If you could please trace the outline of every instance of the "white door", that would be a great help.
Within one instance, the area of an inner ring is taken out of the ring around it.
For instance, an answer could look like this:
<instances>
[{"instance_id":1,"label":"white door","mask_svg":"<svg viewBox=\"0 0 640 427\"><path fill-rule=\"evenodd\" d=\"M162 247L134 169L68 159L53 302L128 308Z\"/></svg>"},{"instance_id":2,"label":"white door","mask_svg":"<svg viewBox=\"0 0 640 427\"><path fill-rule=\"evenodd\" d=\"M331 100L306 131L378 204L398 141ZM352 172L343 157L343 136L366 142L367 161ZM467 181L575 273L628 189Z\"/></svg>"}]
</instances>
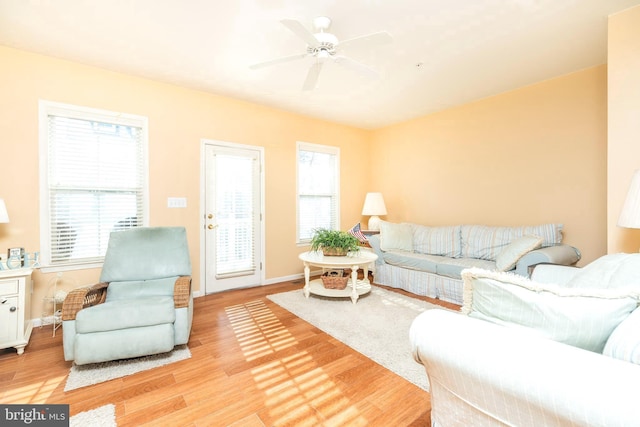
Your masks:
<instances>
[{"instance_id":1,"label":"white door","mask_svg":"<svg viewBox=\"0 0 640 427\"><path fill-rule=\"evenodd\" d=\"M207 294L226 290L260 285L263 281L262 266L263 262L262 187L262 152L261 148L214 141L205 141L203 153L204 157L204 266L205 290Z\"/></svg>"}]
</instances>

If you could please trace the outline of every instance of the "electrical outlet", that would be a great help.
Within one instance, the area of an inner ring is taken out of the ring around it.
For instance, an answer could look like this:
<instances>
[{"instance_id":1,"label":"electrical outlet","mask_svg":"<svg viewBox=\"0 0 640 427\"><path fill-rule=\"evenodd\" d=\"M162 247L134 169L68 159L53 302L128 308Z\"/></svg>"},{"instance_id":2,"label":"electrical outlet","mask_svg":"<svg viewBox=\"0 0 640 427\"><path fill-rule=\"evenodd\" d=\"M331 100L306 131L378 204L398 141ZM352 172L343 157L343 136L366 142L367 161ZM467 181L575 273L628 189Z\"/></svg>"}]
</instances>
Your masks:
<instances>
[{"instance_id":1,"label":"electrical outlet","mask_svg":"<svg viewBox=\"0 0 640 427\"><path fill-rule=\"evenodd\" d=\"M186 208L187 206L187 199L183 197L168 197L168 199L167 204L168 208Z\"/></svg>"}]
</instances>

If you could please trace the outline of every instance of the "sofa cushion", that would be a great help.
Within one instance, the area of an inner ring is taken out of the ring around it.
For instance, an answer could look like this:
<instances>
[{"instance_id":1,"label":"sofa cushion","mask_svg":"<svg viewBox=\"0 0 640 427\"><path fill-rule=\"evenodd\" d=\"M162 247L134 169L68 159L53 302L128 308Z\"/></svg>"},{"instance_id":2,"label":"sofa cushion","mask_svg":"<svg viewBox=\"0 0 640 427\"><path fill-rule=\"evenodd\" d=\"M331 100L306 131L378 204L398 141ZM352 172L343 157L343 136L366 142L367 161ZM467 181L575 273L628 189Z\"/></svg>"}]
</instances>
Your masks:
<instances>
[{"instance_id":1,"label":"sofa cushion","mask_svg":"<svg viewBox=\"0 0 640 427\"><path fill-rule=\"evenodd\" d=\"M413 251L420 253L434 255L438 255L450 257L460 257L461 253L460 232L461 226L444 226L432 227L415 224L412 224L413 232Z\"/></svg>"},{"instance_id":2,"label":"sofa cushion","mask_svg":"<svg viewBox=\"0 0 640 427\"><path fill-rule=\"evenodd\" d=\"M77 313L75 327L77 333L90 333L149 326L166 323L173 323L175 319L175 312L173 298L164 296L153 296L145 298L117 301L107 302L81 310Z\"/></svg>"},{"instance_id":3,"label":"sofa cushion","mask_svg":"<svg viewBox=\"0 0 640 427\"><path fill-rule=\"evenodd\" d=\"M496 268L501 271L505 271L512 270L516 265L520 258L530 251L541 247L543 241L542 237L533 235L525 235L514 240L510 243L500 252L496 258Z\"/></svg>"},{"instance_id":4,"label":"sofa cushion","mask_svg":"<svg viewBox=\"0 0 640 427\"><path fill-rule=\"evenodd\" d=\"M383 260L388 264L407 269L435 273L437 264L446 258L440 256L415 253L404 251L391 251L383 253Z\"/></svg>"},{"instance_id":5,"label":"sofa cushion","mask_svg":"<svg viewBox=\"0 0 640 427\"><path fill-rule=\"evenodd\" d=\"M410 224L406 223L393 223L385 221L380 221L380 248L384 251L396 250L411 251L413 250L413 232Z\"/></svg>"},{"instance_id":6,"label":"sofa cushion","mask_svg":"<svg viewBox=\"0 0 640 427\"><path fill-rule=\"evenodd\" d=\"M462 312L476 318L511 327L521 327L528 332L591 351L602 352L607 340L615 328L635 310L638 304L638 295L620 290L601 290L562 288L556 285L543 285L514 274L476 269L463 271L464 289L464 302Z\"/></svg>"},{"instance_id":7,"label":"sofa cushion","mask_svg":"<svg viewBox=\"0 0 640 427\"><path fill-rule=\"evenodd\" d=\"M438 264L436 268L436 274L456 279L461 279L461 274L463 270L474 267L489 270L495 270L497 265L492 261L470 258L443 258Z\"/></svg>"},{"instance_id":8,"label":"sofa cushion","mask_svg":"<svg viewBox=\"0 0 640 427\"><path fill-rule=\"evenodd\" d=\"M168 352L172 350L175 344L174 337L174 325L169 323L135 328L129 328L125 330L97 332L88 334L79 334L74 337L74 364L79 365L139 357L148 355ZM92 424L99 425L104 423Z\"/></svg>"},{"instance_id":9,"label":"sofa cushion","mask_svg":"<svg viewBox=\"0 0 640 427\"><path fill-rule=\"evenodd\" d=\"M178 278L178 276L161 279L133 281L111 282L108 287L107 292L106 301L126 300L146 297L149 296L169 296L173 297L175 283Z\"/></svg>"},{"instance_id":10,"label":"sofa cushion","mask_svg":"<svg viewBox=\"0 0 640 427\"><path fill-rule=\"evenodd\" d=\"M613 289L625 288L630 287L640 291L640 254L636 253L632 254L619 253L602 256L589 264L576 273L566 286L572 288L595 289L600 289L604 288Z\"/></svg>"},{"instance_id":11,"label":"sofa cushion","mask_svg":"<svg viewBox=\"0 0 640 427\"><path fill-rule=\"evenodd\" d=\"M525 235L535 235L543 238L542 246L545 247L562 243L562 224L541 224L543 225L512 227L499 227L480 225L463 225L461 231L462 257L473 258L477 258L489 260L496 260L498 254L511 242L516 239Z\"/></svg>"},{"instance_id":12,"label":"sofa cushion","mask_svg":"<svg viewBox=\"0 0 640 427\"><path fill-rule=\"evenodd\" d=\"M131 280L145 280L175 276L187 276L192 274L186 231L185 227L135 227L124 230L112 232L109 237L108 245L100 277L100 282L107 282Z\"/></svg>"},{"instance_id":13,"label":"sofa cushion","mask_svg":"<svg viewBox=\"0 0 640 427\"><path fill-rule=\"evenodd\" d=\"M636 364L640 364L640 334L637 332L640 331L640 309L637 309L627 317L624 321L620 323L612 333L607 341L603 351L604 355Z\"/></svg>"}]
</instances>

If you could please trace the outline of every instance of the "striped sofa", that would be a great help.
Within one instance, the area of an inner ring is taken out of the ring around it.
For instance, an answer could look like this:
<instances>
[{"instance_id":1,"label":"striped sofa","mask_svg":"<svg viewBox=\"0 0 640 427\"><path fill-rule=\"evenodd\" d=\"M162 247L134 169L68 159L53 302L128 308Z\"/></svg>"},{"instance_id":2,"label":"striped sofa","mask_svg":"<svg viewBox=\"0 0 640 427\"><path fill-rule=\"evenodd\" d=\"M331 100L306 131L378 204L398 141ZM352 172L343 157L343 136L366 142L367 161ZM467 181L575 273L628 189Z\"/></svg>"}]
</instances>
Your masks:
<instances>
[{"instance_id":1,"label":"striped sofa","mask_svg":"<svg viewBox=\"0 0 640 427\"><path fill-rule=\"evenodd\" d=\"M375 266L375 283L402 289L416 294L435 298L461 305L463 301L463 285L461 275L463 269L475 267L489 270L510 271L528 278L532 265L546 264L574 265L581 257L579 249L562 243L562 224L546 224L530 226L506 227L480 225L428 226L410 223L394 223L382 221L380 234L367 237L370 245L378 257Z\"/></svg>"},{"instance_id":2,"label":"striped sofa","mask_svg":"<svg viewBox=\"0 0 640 427\"><path fill-rule=\"evenodd\" d=\"M432 426L516 426L523 427L554 426L639 426L637 386L640 382L640 310L640 254L607 254L582 268L553 265L541 265L535 268L530 279L513 274L475 269L466 270L463 274L465 297L461 312L436 309L423 312L412 323L409 333L414 359L424 365L429 383Z\"/></svg>"}]
</instances>

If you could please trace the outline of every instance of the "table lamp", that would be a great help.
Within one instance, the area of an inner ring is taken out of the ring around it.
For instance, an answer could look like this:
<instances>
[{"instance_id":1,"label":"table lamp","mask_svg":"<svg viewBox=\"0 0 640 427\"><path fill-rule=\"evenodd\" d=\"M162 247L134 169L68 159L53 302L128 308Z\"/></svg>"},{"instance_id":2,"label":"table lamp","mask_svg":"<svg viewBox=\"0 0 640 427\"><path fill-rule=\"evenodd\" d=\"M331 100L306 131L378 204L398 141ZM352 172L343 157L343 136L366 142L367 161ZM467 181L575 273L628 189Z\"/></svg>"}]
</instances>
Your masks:
<instances>
[{"instance_id":1,"label":"table lamp","mask_svg":"<svg viewBox=\"0 0 640 427\"><path fill-rule=\"evenodd\" d=\"M369 192L366 196L362 212L362 215L370 216L368 223L368 230L376 231L380 230L380 220L379 215L386 215L387 212L383 197L380 192Z\"/></svg>"},{"instance_id":2,"label":"table lamp","mask_svg":"<svg viewBox=\"0 0 640 427\"><path fill-rule=\"evenodd\" d=\"M623 208L618 220L617 225L621 227L638 229L640 226L640 170L635 170L623 207Z\"/></svg>"},{"instance_id":3,"label":"table lamp","mask_svg":"<svg viewBox=\"0 0 640 427\"><path fill-rule=\"evenodd\" d=\"M5 203L3 199L0 199L0 223L9 223L9 218Z\"/></svg>"}]
</instances>

